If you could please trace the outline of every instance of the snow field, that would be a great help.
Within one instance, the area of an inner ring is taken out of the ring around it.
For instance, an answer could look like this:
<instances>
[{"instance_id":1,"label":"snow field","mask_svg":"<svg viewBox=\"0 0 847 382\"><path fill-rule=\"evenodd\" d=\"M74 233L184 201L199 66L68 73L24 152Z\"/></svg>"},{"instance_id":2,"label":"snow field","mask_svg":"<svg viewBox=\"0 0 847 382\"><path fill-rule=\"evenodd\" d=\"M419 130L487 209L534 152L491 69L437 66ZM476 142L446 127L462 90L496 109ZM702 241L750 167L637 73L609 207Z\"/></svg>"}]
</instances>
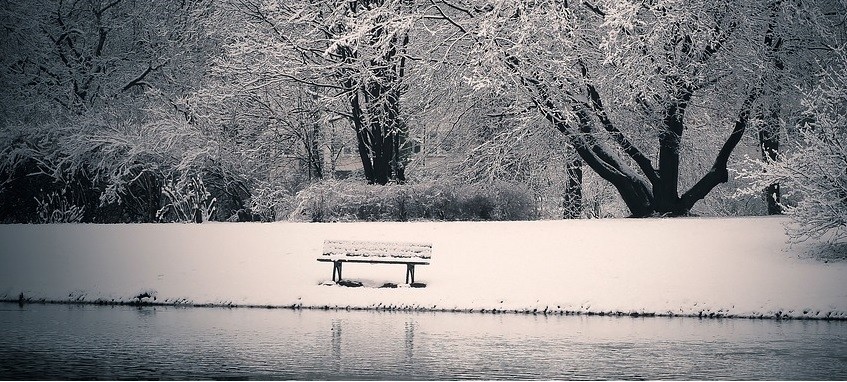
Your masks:
<instances>
[{"instance_id":1,"label":"snow field","mask_svg":"<svg viewBox=\"0 0 847 382\"><path fill-rule=\"evenodd\" d=\"M0 299L17 300L20 294L37 301L132 302L145 293L155 297L155 303L307 307L322 308L545 312L553 313L826 318L847 319L847 262L828 263L796 255L797 249L788 247L782 226L784 218L679 218L514 222L315 223L232 223L101 225L0 225ZM331 285L332 263L318 262L324 240L400 241L432 244L431 264L416 267L416 281L427 284L426 288L376 288L385 283L403 284L406 267L392 264L344 264L344 278L363 282L366 287L354 288Z\"/></svg>"}]
</instances>

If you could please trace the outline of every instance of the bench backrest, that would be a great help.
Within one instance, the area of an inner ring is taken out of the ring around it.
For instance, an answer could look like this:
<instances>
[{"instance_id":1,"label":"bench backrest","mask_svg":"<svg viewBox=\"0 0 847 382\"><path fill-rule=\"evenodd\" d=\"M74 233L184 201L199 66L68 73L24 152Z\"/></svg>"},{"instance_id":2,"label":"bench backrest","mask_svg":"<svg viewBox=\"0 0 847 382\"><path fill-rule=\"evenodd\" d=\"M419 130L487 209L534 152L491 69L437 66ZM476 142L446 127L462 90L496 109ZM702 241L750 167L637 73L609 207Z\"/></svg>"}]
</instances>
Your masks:
<instances>
[{"instance_id":1,"label":"bench backrest","mask_svg":"<svg viewBox=\"0 0 847 382\"><path fill-rule=\"evenodd\" d=\"M331 240L325 240L324 243L322 257L334 259L377 259L387 261L412 261L429 263L431 258L432 248L431 244L422 243L394 242L354 241Z\"/></svg>"}]
</instances>

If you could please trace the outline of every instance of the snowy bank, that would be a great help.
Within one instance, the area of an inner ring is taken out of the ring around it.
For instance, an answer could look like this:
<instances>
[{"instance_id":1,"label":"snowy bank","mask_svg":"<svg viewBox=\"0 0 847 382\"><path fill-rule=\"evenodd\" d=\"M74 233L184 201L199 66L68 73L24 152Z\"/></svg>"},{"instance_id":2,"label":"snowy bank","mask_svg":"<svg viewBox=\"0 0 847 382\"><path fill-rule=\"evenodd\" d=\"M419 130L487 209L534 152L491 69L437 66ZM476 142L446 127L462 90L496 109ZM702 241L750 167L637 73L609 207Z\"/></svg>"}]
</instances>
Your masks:
<instances>
[{"instance_id":1,"label":"snowy bank","mask_svg":"<svg viewBox=\"0 0 847 382\"><path fill-rule=\"evenodd\" d=\"M110 225L0 225L0 299L17 300L21 293L28 299L53 301L186 303L190 304L481 311L509 311L557 313L690 315L699 316L847 318L847 261L826 262L798 255L786 243L782 218L678 218L516 222L317 223L233 223ZM403 283L405 265L345 264L344 278L362 281L366 287L352 288L329 284L333 265L316 261L325 239L432 242L432 265L418 266L415 280L427 284L425 288L376 288L386 283Z\"/></svg>"}]
</instances>

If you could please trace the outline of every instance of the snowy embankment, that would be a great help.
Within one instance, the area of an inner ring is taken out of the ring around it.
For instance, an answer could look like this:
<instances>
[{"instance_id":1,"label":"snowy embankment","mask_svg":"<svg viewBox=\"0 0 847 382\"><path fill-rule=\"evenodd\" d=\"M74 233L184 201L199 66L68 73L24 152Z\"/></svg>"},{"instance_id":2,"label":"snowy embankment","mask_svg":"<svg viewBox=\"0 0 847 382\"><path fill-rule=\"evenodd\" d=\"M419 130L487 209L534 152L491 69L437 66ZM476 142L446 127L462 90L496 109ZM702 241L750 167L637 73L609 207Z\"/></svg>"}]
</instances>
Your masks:
<instances>
[{"instance_id":1,"label":"snowy embankment","mask_svg":"<svg viewBox=\"0 0 847 382\"><path fill-rule=\"evenodd\" d=\"M700 316L847 318L847 261L826 262L797 255L786 243L781 218L677 218L519 222L338 223L334 224L283 223L236 223L115 225L0 225L0 299L17 301L21 293L26 299L51 301L188 303L193 304L308 307L542 312L551 313L689 315ZM426 288L377 288L387 282L403 283L405 265L345 264L343 277L365 283L360 289L328 284L333 265L316 261L325 239L432 242L432 265L417 267L416 281L427 284Z\"/></svg>"}]
</instances>

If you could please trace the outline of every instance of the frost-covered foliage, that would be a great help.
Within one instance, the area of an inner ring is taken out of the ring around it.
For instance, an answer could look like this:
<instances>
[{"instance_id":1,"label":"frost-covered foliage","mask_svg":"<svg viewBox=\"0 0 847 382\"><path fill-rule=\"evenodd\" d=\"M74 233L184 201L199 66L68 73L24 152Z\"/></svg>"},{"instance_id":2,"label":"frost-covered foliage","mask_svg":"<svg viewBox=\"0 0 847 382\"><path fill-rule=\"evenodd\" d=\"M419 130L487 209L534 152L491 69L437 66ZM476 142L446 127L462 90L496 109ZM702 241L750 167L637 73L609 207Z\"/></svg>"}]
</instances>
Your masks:
<instances>
[{"instance_id":1,"label":"frost-covered foliage","mask_svg":"<svg viewBox=\"0 0 847 382\"><path fill-rule=\"evenodd\" d=\"M0 88L5 89L0 109L0 222L43 221L50 196L61 194L83 222L136 222L199 220L278 220L293 214L310 220L517 219L561 216L563 189L572 188L574 148L586 170L580 191L585 200L584 217L617 216L623 203L633 216L682 215L711 192L716 205L700 209L740 214L750 210L741 203L723 208L725 192L712 190L726 180L725 171L741 135L753 129L762 105L791 114L796 90L815 87L807 65L843 41L843 2L717 1L659 0L650 2L525 0L420 0L324 0L308 1L239 0L172 2L30 0L0 3ZM366 181L379 184L409 181L417 184L378 191L350 183L313 183L333 177L341 154L352 150ZM436 166L439 161L467 161L460 166ZM468 186L444 179L455 177L471 180ZM448 130L454 139L429 139Z\"/></svg>"},{"instance_id":2,"label":"frost-covered foliage","mask_svg":"<svg viewBox=\"0 0 847 382\"><path fill-rule=\"evenodd\" d=\"M193 222L200 223L211 220L215 210L216 198L213 198L206 188L201 178L197 177L190 177L188 178L180 178L175 182L170 179L166 182L162 188L162 193L168 203L157 212L157 218L159 221L176 222Z\"/></svg>"},{"instance_id":3,"label":"frost-covered foliage","mask_svg":"<svg viewBox=\"0 0 847 382\"><path fill-rule=\"evenodd\" d=\"M0 50L10 53L0 56L0 85L4 89L4 101L0 110L0 220L8 222L42 221L41 205L54 193L61 193L69 203L80 207L81 220L87 222L153 222L163 205L171 202L162 190L168 179L203 178L210 191L218 194L229 192L240 179L229 171L233 166L222 160L220 138L199 116L192 95L200 83L207 59L214 51L214 40L205 35L198 20L210 4L206 2L146 4L124 1L107 2L85 1L69 3L34 0L26 2L7 2L0 5L0 23L6 33L0 41Z\"/></svg>"},{"instance_id":4,"label":"frost-covered foliage","mask_svg":"<svg viewBox=\"0 0 847 382\"><path fill-rule=\"evenodd\" d=\"M101 126L90 131L74 135L70 140L68 159L76 166L86 165L94 168L106 186L101 196L101 203L145 203L140 198L158 198L160 192L165 186L166 179L183 174L198 174L211 157L210 146L212 142L196 127L180 119L159 114L147 121L135 123L118 120L112 124ZM147 188L145 195L137 195L139 186Z\"/></svg>"},{"instance_id":5,"label":"frost-covered foliage","mask_svg":"<svg viewBox=\"0 0 847 382\"><path fill-rule=\"evenodd\" d=\"M496 182L489 185L471 184L463 184L453 181L444 181L399 185L392 184L379 187L361 184L360 182L328 180L316 183L297 194L295 208L290 215L290 219L321 222L334 221L398 221L421 220L530 220L537 217L536 205L532 196L528 189L516 183Z\"/></svg>"},{"instance_id":6,"label":"frost-covered foliage","mask_svg":"<svg viewBox=\"0 0 847 382\"><path fill-rule=\"evenodd\" d=\"M157 212L164 203L173 202L162 192L168 178L202 176L211 170L209 164L215 158L210 150L213 141L195 126L171 115L154 113L150 118L137 118L103 107L90 115L71 117L60 115L39 124L17 124L9 126L0 133L3 146L1 172L6 178L0 193L7 197L8 208L35 211L35 207L14 195L35 191L41 201L53 192L61 192L67 199L84 208L83 220L100 222L133 221L151 222L158 220ZM28 221L27 212L22 210L17 220Z\"/></svg>"},{"instance_id":7,"label":"frost-covered foliage","mask_svg":"<svg viewBox=\"0 0 847 382\"><path fill-rule=\"evenodd\" d=\"M518 98L510 100L504 96L487 94L480 91L476 96L481 98L462 117L471 127L461 134L458 140L463 143L455 144L454 153L462 158L454 164L449 172L457 174L468 182L479 184L497 182L504 184L518 184L532 192L540 219L581 218L623 217L628 215L626 207L612 186L593 173L582 163L563 135L547 127L548 123Z\"/></svg>"},{"instance_id":8,"label":"frost-covered foliage","mask_svg":"<svg viewBox=\"0 0 847 382\"><path fill-rule=\"evenodd\" d=\"M250 200L250 209L255 213L260 215L263 220L270 221L281 220L284 216L277 217L277 213L281 211L290 211L293 198L293 195L283 188L273 184L263 184L253 190Z\"/></svg>"},{"instance_id":9,"label":"frost-covered foliage","mask_svg":"<svg viewBox=\"0 0 847 382\"><path fill-rule=\"evenodd\" d=\"M82 221L84 213L85 207L74 205L65 198L64 192L60 193L55 192L48 194L44 199L34 198L38 206L38 223L76 223Z\"/></svg>"},{"instance_id":10,"label":"frost-covered foliage","mask_svg":"<svg viewBox=\"0 0 847 382\"><path fill-rule=\"evenodd\" d=\"M749 130L766 100L761 96L792 92L798 78L793 73L806 71L810 46L843 28L826 16L833 13L829 4L747 1L689 1L667 0L644 2L608 1L579 2L500 0L474 9L477 13L461 26L476 38L472 51L473 70L468 81L477 88L516 89L509 93L525 99L528 106L561 132L590 169L614 185L634 216L685 215L720 184L728 181L727 166L744 133ZM718 147L709 147L708 156L688 157L681 149L689 139L701 146L717 141ZM822 32L808 26L817 18ZM708 127L696 126L702 121L708 121ZM776 82L787 79L788 85Z\"/></svg>"},{"instance_id":11,"label":"frost-covered foliage","mask_svg":"<svg viewBox=\"0 0 847 382\"><path fill-rule=\"evenodd\" d=\"M324 178L323 169L319 164L324 161L320 130L331 121L341 118L353 128L355 134L347 144L359 151L366 180L370 183L386 184L390 179L405 180L406 153L408 129L405 119L407 111L401 107L403 94L407 89L406 78L410 70L407 50L410 44L410 30L423 16L415 10L414 2L391 0L356 0L350 1L324 0L309 2L285 2L262 0L222 1L220 9L229 19L224 22L238 25L228 30L223 47L224 54L211 71L228 82L239 84L237 91L230 91L230 98L250 98L250 108L260 105L266 115L282 113L305 117L303 122L292 121L291 115L269 121L268 125L283 125L285 130L293 132L293 142L305 145L290 153L308 162L316 179ZM233 111L240 116L251 115L242 109Z\"/></svg>"},{"instance_id":12,"label":"frost-covered foliage","mask_svg":"<svg viewBox=\"0 0 847 382\"><path fill-rule=\"evenodd\" d=\"M788 196L796 197L796 205L785 205L785 212L793 217L793 224L789 226L789 233L794 240L801 241L811 238L820 238L831 241L847 240L847 87L847 55L847 46L839 48L839 59L823 71L818 85L809 94L805 100L807 122L798 128L802 143L796 150L780 156L776 161L751 161L756 169L741 171L739 177L754 181L753 187L741 191L747 193L753 193L774 182L781 183Z\"/></svg>"}]
</instances>

